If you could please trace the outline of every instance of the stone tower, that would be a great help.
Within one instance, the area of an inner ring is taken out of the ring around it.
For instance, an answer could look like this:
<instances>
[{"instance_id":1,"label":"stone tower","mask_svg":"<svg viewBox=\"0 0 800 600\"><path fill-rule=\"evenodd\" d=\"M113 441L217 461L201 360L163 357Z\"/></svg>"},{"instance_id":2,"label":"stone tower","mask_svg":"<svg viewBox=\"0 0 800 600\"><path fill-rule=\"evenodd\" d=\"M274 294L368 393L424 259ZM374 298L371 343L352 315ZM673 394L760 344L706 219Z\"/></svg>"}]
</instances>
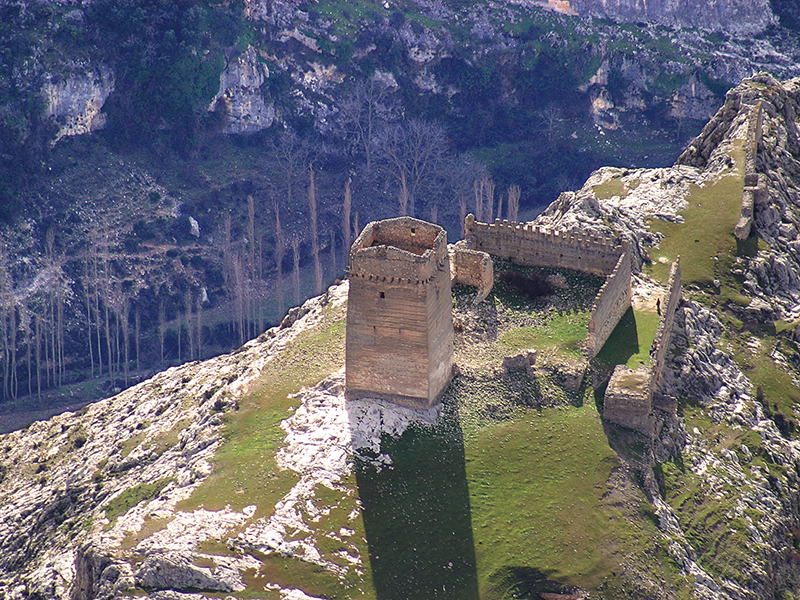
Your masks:
<instances>
[{"instance_id":1,"label":"stone tower","mask_svg":"<svg viewBox=\"0 0 800 600\"><path fill-rule=\"evenodd\" d=\"M453 346L452 304L449 259L445 229L408 216L368 223L353 245L349 257L349 290L346 335L346 394L348 398L377 397L409 407L426 409L436 404L451 379Z\"/></svg>"}]
</instances>

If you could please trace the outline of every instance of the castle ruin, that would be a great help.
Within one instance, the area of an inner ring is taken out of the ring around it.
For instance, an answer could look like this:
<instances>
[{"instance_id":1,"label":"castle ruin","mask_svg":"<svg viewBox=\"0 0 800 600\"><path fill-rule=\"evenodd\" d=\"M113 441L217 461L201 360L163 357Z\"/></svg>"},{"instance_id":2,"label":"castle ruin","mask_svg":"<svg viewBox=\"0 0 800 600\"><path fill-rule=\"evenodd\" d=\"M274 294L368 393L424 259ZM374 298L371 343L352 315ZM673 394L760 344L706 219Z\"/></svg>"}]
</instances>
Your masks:
<instances>
[{"instance_id":1,"label":"castle ruin","mask_svg":"<svg viewBox=\"0 0 800 600\"><path fill-rule=\"evenodd\" d=\"M606 281L596 296L591 312L588 332L584 347L588 358L594 357L600 350L630 305L632 296L631 285L632 262L626 244L616 237L588 235L572 231L563 232L553 231L530 224L496 220L493 224L477 222L471 213L465 219L465 239L454 246L454 264L474 265L472 269L458 269L453 281L480 287L479 298L485 297L492 286L490 281L486 281L489 271L477 269L477 258L460 256L467 253L491 255L507 259L521 266L564 268L606 277Z\"/></svg>"},{"instance_id":2,"label":"castle ruin","mask_svg":"<svg viewBox=\"0 0 800 600\"><path fill-rule=\"evenodd\" d=\"M604 400L603 419L649 436L654 435L655 418L653 412L656 396L665 364L668 350L670 345L675 314L682 297L680 258L678 257L671 267L667 287L667 296L663 304L657 330L650 349L650 363L633 370L624 365L618 365L613 372L606 389Z\"/></svg>"},{"instance_id":3,"label":"castle ruin","mask_svg":"<svg viewBox=\"0 0 800 600\"><path fill-rule=\"evenodd\" d=\"M410 407L427 409L437 403L451 379L453 352L453 333L451 282L478 287L477 303L486 298L493 286L493 255L523 266L565 268L607 277L594 299L583 349L588 359L597 355L632 302L632 260L626 244L616 237L553 231L527 224L496 220L494 224L480 223L470 213L465 220L465 238L448 249L444 228L408 216L368 223L350 250L346 350L346 394L348 398L377 397ZM677 260L670 272L667 297L651 352L651 364L634 371L620 364L614 371L605 394L604 419L651 436L653 432L653 405L671 338L672 323L681 297L680 267Z\"/></svg>"},{"instance_id":4,"label":"castle ruin","mask_svg":"<svg viewBox=\"0 0 800 600\"><path fill-rule=\"evenodd\" d=\"M451 276L446 233L440 226L409 217L400 217L367 224L350 249L348 274L350 282L347 315L346 342L346 397L351 398L381 398L407 407L427 409L438 402L452 376L453 342Z\"/></svg>"}]
</instances>

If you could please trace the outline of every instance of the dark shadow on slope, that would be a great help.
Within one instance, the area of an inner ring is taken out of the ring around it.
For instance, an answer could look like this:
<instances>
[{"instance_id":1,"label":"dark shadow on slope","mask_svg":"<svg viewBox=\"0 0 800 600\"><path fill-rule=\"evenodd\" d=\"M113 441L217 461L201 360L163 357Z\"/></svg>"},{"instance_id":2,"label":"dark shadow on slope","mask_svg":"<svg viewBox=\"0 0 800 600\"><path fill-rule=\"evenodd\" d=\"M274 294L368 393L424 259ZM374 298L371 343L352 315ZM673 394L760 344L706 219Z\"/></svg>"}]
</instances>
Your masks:
<instances>
[{"instance_id":1,"label":"dark shadow on slope","mask_svg":"<svg viewBox=\"0 0 800 600\"><path fill-rule=\"evenodd\" d=\"M613 369L614 365L626 363L630 357L639 352L639 338L636 320L633 309L629 308L622 317L598 354L595 358L595 363L605 368Z\"/></svg>"},{"instance_id":2,"label":"dark shadow on slope","mask_svg":"<svg viewBox=\"0 0 800 600\"><path fill-rule=\"evenodd\" d=\"M436 426L412 426L398 439L387 438L383 440L382 450L393 458L393 466L379 471L369 463L357 459L356 474L374 584L378 600L478 600L477 572L464 453L463 436L456 403L447 403Z\"/></svg>"}]
</instances>

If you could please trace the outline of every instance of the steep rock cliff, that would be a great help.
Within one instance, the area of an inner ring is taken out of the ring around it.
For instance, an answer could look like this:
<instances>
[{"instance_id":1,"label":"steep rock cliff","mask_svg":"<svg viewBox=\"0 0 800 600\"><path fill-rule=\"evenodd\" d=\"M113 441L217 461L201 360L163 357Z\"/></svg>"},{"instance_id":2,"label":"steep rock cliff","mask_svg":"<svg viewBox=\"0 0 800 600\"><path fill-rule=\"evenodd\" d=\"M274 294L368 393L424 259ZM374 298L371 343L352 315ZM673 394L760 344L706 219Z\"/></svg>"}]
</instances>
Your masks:
<instances>
[{"instance_id":1,"label":"steep rock cliff","mask_svg":"<svg viewBox=\"0 0 800 600\"><path fill-rule=\"evenodd\" d=\"M776 24L777 20L769 0L725 0L714 2L694 2L690 0L658 0L654 1L638 0L573 0L570 6L580 14L592 14L630 22L647 21L668 25L722 30L744 34L762 33L768 26Z\"/></svg>"},{"instance_id":2,"label":"steep rock cliff","mask_svg":"<svg viewBox=\"0 0 800 600\"><path fill-rule=\"evenodd\" d=\"M237 56L229 59L220 77L220 88L210 105L209 110L221 112L224 116L223 132L231 134L244 134L253 133L270 127L275 119L275 107L262 88L269 77L269 70L265 63L260 60L256 50L249 45L244 52Z\"/></svg>"},{"instance_id":3,"label":"steep rock cliff","mask_svg":"<svg viewBox=\"0 0 800 600\"><path fill-rule=\"evenodd\" d=\"M45 118L53 121L58 128L52 143L54 144L64 137L89 133L103 128L106 123L106 115L101 112L105 102L115 88L114 74L104 63L96 66L86 64L70 65L68 72L46 76L47 82L41 90L46 101Z\"/></svg>"}]
</instances>

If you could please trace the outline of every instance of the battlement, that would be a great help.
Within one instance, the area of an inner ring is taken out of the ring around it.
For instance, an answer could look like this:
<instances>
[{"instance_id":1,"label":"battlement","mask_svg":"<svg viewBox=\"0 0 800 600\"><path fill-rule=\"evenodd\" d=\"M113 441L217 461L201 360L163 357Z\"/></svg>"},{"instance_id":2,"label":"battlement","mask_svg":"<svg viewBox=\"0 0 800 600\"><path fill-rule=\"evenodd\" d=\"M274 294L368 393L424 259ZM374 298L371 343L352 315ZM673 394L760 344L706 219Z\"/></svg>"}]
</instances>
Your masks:
<instances>
[{"instance_id":1,"label":"battlement","mask_svg":"<svg viewBox=\"0 0 800 600\"><path fill-rule=\"evenodd\" d=\"M438 273L449 268L446 233L443 228L411 217L401 217L382 221L369 223L351 246L348 274L351 279L356 278L366 279L371 281L377 278L382 282L401 285L428 285L436 278Z\"/></svg>"},{"instance_id":2,"label":"battlement","mask_svg":"<svg viewBox=\"0 0 800 600\"><path fill-rule=\"evenodd\" d=\"M477 222L471 213L465 219L465 237L474 237L474 249L507 259L516 264L527 266L566 268L603 276L608 276L614 269L620 256L625 249L624 242L612 235L596 235L574 230L565 231L548 229L528 223L522 223L496 220L492 224Z\"/></svg>"},{"instance_id":3,"label":"battlement","mask_svg":"<svg viewBox=\"0 0 800 600\"><path fill-rule=\"evenodd\" d=\"M591 358L597 355L613 331L619 321L631 305L632 293L631 281L632 273L632 263L630 255L626 250L620 255L614 268L595 297L590 316L586 341L584 345L586 354Z\"/></svg>"}]
</instances>

